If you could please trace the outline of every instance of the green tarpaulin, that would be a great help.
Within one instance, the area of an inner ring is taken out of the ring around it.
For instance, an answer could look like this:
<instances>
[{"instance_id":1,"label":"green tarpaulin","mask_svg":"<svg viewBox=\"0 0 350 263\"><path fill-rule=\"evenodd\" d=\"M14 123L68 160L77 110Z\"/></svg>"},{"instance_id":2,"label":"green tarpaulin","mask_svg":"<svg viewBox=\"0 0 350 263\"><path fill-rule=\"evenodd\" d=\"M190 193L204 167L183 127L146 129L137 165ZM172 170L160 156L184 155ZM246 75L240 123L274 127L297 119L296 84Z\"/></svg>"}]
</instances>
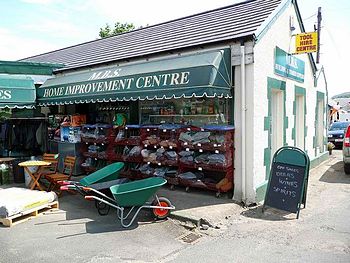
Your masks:
<instances>
[{"instance_id":1,"label":"green tarpaulin","mask_svg":"<svg viewBox=\"0 0 350 263\"><path fill-rule=\"evenodd\" d=\"M230 58L229 49L224 49L194 54L174 57L161 60L154 60L142 63L100 68L100 69L88 70L73 74L61 75L57 75L56 78L48 79L41 87L37 89L38 105L52 105L82 103L97 102L120 101L154 99L167 99L185 97L231 97L231 79Z\"/></svg>"},{"instance_id":2,"label":"green tarpaulin","mask_svg":"<svg viewBox=\"0 0 350 263\"><path fill-rule=\"evenodd\" d=\"M0 75L0 108L30 108L34 107L36 98L36 92L34 83L33 79L28 77L24 77L4 75Z\"/></svg>"}]
</instances>

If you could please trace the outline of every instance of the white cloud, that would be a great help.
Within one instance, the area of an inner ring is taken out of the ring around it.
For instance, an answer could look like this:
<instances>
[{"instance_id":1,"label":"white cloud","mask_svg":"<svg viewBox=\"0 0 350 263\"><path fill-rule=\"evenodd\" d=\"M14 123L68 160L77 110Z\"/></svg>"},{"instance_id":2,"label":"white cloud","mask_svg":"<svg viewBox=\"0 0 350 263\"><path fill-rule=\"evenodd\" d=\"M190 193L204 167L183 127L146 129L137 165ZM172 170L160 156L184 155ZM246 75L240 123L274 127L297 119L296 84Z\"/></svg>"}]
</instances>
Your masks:
<instances>
[{"instance_id":1,"label":"white cloud","mask_svg":"<svg viewBox=\"0 0 350 263\"><path fill-rule=\"evenodd\" d=\"M36 20L35 24L28 24L22 25L22 29L26 30L27 32L31 32L35 35L40 36L41 34L45 34L45 37L66 38L68 39L78 35L81 31L81 28L79 28L70 22L69 21L49 20L44 18L37 21Z\"/></svg>"},{"instance_id":2,"label":"white cloud","mask_svg":"<svg viewBox=\"0 0 350 263\"><path fill-rule=\"evenodd\" d=\"M35 4L50 4L54 2L56 0L22 0L20 1L24 3Z\"/></svg>"},{"instance_id":3,"label":"white cloud","mask_svg":"<svg viewBox=\"0 0 350 263\"><path fill-rule=\"evenodd\" d=\"M0 28L0 35L2 36L2 40L0 42L0 60L16 60L30 56L50 51L60 48L60 47L52 43L35 38L24 38L26 37L16 35L10 31L4 28Z\"/></svg>"}]
</instances>

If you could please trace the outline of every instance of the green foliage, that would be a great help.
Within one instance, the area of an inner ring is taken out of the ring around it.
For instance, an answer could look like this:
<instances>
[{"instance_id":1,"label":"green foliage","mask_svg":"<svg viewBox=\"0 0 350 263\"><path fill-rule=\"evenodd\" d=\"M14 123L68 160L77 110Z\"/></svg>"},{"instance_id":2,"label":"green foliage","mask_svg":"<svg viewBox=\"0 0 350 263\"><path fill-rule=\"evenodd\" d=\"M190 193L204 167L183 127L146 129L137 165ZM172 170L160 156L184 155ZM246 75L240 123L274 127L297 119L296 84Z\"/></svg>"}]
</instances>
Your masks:
<instances>
[{"instance_id":1,"label":"green foliage","mask_svg":"<svg viewBox=\"0 0 350 263\"><path fill-rule=\"evenodd\" d=\"M113 30L108 23L102 28L100 28L99 35L102 38L113 36L127 32L128 32L135 29L135 27L133 23L122 23L119 22L115 23Z\"/></svg>"}]
</instances>

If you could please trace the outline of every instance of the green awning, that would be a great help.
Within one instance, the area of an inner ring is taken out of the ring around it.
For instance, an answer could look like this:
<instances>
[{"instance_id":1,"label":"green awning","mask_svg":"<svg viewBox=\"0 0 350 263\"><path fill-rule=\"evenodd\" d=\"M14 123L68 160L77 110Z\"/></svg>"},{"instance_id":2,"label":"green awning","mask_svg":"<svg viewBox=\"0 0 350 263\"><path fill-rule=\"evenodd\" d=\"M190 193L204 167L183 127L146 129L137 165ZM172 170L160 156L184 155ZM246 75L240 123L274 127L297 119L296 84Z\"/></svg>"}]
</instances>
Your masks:
<instances>
[{"instance_id":1,"label":"green awning","mask_svg":"<svg viewBox=\"0 0 350 263\"><path fill-rule=\"evenodd\" d=\"M170 58L123 66L106 67L98 69L73 74L61 75L57 75L56 78L48 79L42 86L37 89L37 101L39 105L52 105L82 103L97 102L162 99L200 97L231 97L231 84L230 49L222 49L213 51Z\"/></svg>"},{"instance_id":2,"label":"green awning","mask_svg":"<svg viewBox=\"0 0 350 263\"><path fill-rule=\"evenodd\" d=\"M5 75L0 75L0 108L33 108L35 104L36 95L36 91L34 83L34 80L28 77L24 77Z\"/></svg>"}]
</instances>

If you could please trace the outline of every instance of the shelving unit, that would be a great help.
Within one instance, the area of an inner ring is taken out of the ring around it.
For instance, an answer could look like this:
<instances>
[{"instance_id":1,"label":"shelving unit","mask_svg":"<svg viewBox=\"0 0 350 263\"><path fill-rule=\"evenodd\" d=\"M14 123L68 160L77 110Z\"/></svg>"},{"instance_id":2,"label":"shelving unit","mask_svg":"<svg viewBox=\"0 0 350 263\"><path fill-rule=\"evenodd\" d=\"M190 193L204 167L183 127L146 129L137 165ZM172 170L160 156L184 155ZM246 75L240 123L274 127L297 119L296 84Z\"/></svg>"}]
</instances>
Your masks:
<instances>
[{"instance_id":1,"label":"shelving unit","mask_svg":"<svg viewBox=\"0 0 350 263\"><path fill-rule=\"evenodd\" d=\"M137 179L155 176L161 176L167 179L168 183L173 188L177 185L182 185L186 187L186 192L193 188L200 188L215 191L217 196L233 189L233 167L234 151L233 147L234 129L232 126L217 126L209 125L201 127L170 124L162 125L150 125L146 126L130 125L122 128L112 129L112 132L108 131L107 140L100 140L85 142L89 145L102 146L103 143L105 147L102 152L84 152L85 158L93 158L96 160L103 160L106 164L112 162L121 161L126 163L126 169L120 174L131 179ZM94 167L89 167L90 170Z\"/></svg>"},{"instance_id":2,"label":"shelving unit","mask_svg":"<svg viewBox=\"0 0 350 263\"><path fill-rule=\"evenodd\" d=\"M230 192L233 188L233 160L234 154L233 147L234 129L230 126L211 126L207 125L199 129L196 127L183 129L179 136L179 142L180 146L179 153L179 171L178 175L180 184L186 186L186 192L192 187L201 188L216 191L217 196L224 192Z\"/></svg>"},{"instance_id":3,"label":"shelving unit","mask_svg":"<svg viewBox=\"0 0 350 263\"><path fill-rule=\"evenodd\" d=\"M85 162L82 163L81 166L87 174L95 171L107 165L108 161L108 154L107 154L110 144L114 137L112 126L108 125L100 124L94 125L85 125L82 127L81 140L85 145L85 149L82 154L85 158Z\"/></svg>"}]
</instances>

